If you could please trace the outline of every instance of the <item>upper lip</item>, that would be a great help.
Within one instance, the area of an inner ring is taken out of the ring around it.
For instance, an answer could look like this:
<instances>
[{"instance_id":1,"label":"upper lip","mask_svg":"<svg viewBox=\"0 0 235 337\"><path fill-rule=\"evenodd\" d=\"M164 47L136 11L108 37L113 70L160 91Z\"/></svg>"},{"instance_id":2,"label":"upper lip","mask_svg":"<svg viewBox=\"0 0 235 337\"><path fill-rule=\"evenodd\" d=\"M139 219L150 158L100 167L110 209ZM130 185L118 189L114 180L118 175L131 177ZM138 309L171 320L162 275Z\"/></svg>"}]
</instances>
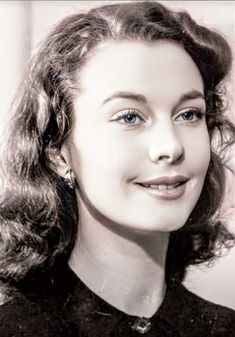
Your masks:
<instances>
[{"instance_id":1,"label":"upper lip","mask_svg":"<svg viewBox=\"0 0 235 337\"><path fill-rule=\"evenodd\" d=\"M162 185L160 184L166 185L170 185L178 183L183 183L188 181L189 179L190 178L182 175L176 175L174 176L167 176L157 177L159 178L144 181L138 182L138 184L151 185Z\"/></svg>"}]
</instances>

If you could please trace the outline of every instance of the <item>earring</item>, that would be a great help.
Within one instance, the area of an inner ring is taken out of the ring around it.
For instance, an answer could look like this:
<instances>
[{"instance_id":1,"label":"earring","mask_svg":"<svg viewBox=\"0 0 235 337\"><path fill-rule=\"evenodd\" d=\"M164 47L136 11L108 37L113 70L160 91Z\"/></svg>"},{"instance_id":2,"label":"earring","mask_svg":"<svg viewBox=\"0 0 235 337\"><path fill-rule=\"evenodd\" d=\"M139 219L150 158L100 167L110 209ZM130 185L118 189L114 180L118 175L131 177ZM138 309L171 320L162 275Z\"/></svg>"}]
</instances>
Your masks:
<instances>
[{"instance_id":1,"label":"earring","mask_svg":"<svg viewBox=\"0 0 235 337\"><path fill-rule=\"evenodd\" d=\"M73 171L70 169L65 173L64 178L64 180L65 184L71 188L72 189L74 189L75 185L75 179Z\"/></svg>"}]
</instances>

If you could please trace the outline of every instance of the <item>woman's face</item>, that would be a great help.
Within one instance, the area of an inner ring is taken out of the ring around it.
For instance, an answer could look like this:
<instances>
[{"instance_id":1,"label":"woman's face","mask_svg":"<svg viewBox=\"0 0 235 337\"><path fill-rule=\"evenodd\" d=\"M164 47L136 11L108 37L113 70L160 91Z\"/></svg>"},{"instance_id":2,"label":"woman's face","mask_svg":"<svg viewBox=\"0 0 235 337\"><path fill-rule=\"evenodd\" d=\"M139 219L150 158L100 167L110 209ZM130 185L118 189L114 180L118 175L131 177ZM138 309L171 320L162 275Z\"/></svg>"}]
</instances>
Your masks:
<instances>
[{"instance_id":1,"label":"woman's face","mask_svg":"<svg viewBox=\"0 0 235 337\"><path fill-rule=\"evenodd\" d=\"M204 116L205 110L205 101L203 95L203 82L199 70L187 52L180 46L172 42L163 41L150 44L132 41L115 42L109 41L98 45L94 53L79 74L79 86L81 90L74 103L74 125L68 146L70 163L81 189L85 206L91 206L105 217L120 225L142 231L173 231L184 225L198 199L202 189L210 158L210 146L207 128Z\"/></svg>"}]
</instances>

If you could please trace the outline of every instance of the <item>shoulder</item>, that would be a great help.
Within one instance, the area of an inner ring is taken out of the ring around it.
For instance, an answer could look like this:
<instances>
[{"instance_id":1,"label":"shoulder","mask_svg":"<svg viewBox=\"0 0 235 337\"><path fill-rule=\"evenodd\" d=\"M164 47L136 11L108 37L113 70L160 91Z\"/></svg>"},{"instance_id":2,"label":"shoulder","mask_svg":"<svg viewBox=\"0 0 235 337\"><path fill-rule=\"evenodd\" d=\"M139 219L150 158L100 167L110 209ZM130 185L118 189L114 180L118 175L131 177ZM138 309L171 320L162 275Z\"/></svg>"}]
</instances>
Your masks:
<instances>
[{"instance_id":1,"label":"shoulder","mask_svg":"<svg viewBox=\"0 0 235 337\"><path fill-rule=\"evenodd\" d=\"M15 292L14 296L5 303L0 306L0 336L3 337L46 337L55 337L53 336L61 337L70 336L66 326L57 314L48 303L34 299L30 299L18 292Z\"/></svg>"},{"instance_id":2,"label":"shoulder","mask_svg":"<svg viewBox=\"0 0 235 337\"><path fill-rule=\"evenodd\" d=\"M185 336L205 336L205 332L207 336L220 337L226 336L227 337L235 337L235 311L220 305L213 303L201 298L184 287L181 285L174 289L170 290L167 296L167 306L169 310L171 318L179 327L181 331L185 331Z\"/></svg>"}]
</instances>

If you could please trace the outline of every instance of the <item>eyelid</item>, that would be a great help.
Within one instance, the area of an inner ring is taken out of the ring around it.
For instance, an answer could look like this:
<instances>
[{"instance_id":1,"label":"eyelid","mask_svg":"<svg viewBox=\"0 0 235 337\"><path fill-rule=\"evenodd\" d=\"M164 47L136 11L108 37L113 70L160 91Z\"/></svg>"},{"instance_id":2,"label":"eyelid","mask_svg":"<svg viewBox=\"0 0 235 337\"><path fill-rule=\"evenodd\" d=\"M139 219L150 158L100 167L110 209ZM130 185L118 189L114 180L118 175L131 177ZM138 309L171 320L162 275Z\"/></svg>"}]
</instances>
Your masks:
<instances>
[{"instance_id":1,"label":"eyelid","mask_svg":"<svg viewBox=\"0 0 235 337\"><path fill-rule=\"evenodd\" d=\"M192 111L196 113L200 113L202 115L200 116L205 116L206 114L206 112L204 108L188 107L190 108L185 108L181 110L174 115L174 119L175 119L181 115L186 112Z\"/></svg>"},{"instance_id":2,"label":"eyelid","mask_svg":"<svg viewBox=\"0 0 235 337\"><path fill-rule=\"evenodd\" d=\"M137 109L127 108L128 109L124 109L115 113L111 119L111 121L113 121L117 120L117 119L129 114L135 114L141 119L144 121L146 121L146 119L144 115L138 110Z\"/></svg>"}]
</instances>

